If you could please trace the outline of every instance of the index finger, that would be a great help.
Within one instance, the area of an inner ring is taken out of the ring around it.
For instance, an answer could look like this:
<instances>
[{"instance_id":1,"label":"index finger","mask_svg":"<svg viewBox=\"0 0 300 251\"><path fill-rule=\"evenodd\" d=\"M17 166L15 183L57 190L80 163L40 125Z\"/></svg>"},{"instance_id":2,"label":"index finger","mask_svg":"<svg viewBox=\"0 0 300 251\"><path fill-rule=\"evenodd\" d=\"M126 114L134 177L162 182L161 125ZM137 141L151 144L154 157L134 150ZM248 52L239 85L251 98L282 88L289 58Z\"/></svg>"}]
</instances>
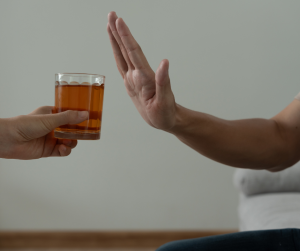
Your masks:
<instances>
[{"instance_id":1,"label":"index finger","mask_svg":"<svg viewBox=\"0 0 300 251\"><path fill-rule=\"evenodd\" d=\"M132 63L136 69L141 69L150 68L150 66L140 46L134 38L131 33L128 27L122 18L118 18L116 21L116 27L119 35L127 51L129 57Z\"/></svg>"}]
</instances>

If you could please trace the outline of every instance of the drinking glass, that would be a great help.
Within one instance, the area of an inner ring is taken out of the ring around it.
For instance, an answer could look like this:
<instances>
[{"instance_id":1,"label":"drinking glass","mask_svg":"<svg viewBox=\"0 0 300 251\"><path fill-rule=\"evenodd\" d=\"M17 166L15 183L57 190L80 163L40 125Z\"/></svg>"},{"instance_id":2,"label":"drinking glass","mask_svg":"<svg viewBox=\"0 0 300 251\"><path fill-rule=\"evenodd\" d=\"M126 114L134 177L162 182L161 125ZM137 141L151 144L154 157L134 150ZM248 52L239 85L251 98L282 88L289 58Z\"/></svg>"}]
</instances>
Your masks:
<instances>
[{"instance_id":1,"label":"drinking glass","mask_svg":"<svg viewBox=\"0 0 300 251\"><path fill-rule=\"evenodd\" d=\"M60 126L54 130L54 136L57 138L68 139L91 140L96 140L100 138L103 104L104 88L105 76L96 74L78 73L57 73L55 76L55 106L54 113L63 112L69 110L84 111L88 111L89 114L88 119L78 124L70 125L69 124Z\"/></svg>"}]
</instances>

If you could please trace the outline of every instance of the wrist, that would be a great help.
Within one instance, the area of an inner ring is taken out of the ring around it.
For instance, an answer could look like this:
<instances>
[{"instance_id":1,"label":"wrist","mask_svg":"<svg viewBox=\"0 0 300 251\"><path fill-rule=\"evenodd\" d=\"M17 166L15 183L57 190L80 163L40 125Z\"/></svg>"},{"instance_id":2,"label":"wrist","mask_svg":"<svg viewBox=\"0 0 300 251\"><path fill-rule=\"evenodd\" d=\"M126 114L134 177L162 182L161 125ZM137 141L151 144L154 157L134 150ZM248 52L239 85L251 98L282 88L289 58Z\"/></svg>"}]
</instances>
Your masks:
<instances>
[{"instance_id":1,"label":"wrist","mask_svg":"<svg viewBox=\"0 0 300 251\"><path fill-rule=\"evenodd\" d=\"M166 131L176 136L184 133L188 133L188 132L192 131L192 127L194 127L195 122L195 118L193 113L195 113L195 112L182 106L178 104L176 104L175 111L175 122L173 127Z\"/></svg>"},{"instance_id":2,"label":"wrist","mask_svg":"<svg viewBox=\"0 0 300 251\"><path fill-rule=\"evenodd\" d=\"M204 139L208 138L212 133L212 128L211 121L212 119L210 115L188 109L180 105L176 104L175 123L173 127L166 131L168 132L179 138L186 137L196 137Z\"/></svg>"},{"instance_id":3,"label":"wrist","mask_svg":"<svg viewBox=\"0 0 300 251\"><path fill-rule=\"evenodd\" d=\"M176 134L180 133L186 128L188 124L186 110L189 110L184 107L178 104L176 104L175 107L175 113L174 117L175 117L174 121L174 125L170 128L166 130L165 131L170 133L176 136Z\"/></svg>"}]
</instances>

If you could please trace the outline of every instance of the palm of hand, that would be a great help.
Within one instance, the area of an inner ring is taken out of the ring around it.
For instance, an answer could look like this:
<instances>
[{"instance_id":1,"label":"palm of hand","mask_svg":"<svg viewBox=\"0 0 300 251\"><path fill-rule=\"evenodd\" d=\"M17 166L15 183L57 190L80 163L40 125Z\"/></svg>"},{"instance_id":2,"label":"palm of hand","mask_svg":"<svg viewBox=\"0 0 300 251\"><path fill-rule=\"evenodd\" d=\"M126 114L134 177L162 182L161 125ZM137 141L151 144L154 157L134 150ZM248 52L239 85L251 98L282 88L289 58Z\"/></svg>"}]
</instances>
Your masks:
<instances>
[{"instance_id":1,"label":"palm of hand","mask_svg":"<svg viewBox=\"0 0 300 251\"><path fill-rule=\"evenodd\" d=\"M175 99L172 92L170 95L164 97L164 99L159 99L158 95L156 95L156 79L155 74L151 68L148 70L138 70L128 71L124 77L124 83L128 94L131 98L139 112L145 121L150 125L158 129L169 129L175 123L174 119L175 113Z\"/></svg>"},{"instance_id":2,"label":"palm of hand","mask_svg":"<svg viewBox=\"0 0 300 251\"><path fill-rule=\"evenodd\" d=\"M175 117L176 103L170 85L170 80L168 74L168 61L163 59L156 73L152 70L147 61L145 56L137 43L132 36L128 28L122 19L118 19L115 13L112 11L109 15L109 23L107 29L117 65L120 73L123 78L126 89L137 109L145 121L152 126L159 129L166 130L175 125Z\"/></svg>"}]
</instances>

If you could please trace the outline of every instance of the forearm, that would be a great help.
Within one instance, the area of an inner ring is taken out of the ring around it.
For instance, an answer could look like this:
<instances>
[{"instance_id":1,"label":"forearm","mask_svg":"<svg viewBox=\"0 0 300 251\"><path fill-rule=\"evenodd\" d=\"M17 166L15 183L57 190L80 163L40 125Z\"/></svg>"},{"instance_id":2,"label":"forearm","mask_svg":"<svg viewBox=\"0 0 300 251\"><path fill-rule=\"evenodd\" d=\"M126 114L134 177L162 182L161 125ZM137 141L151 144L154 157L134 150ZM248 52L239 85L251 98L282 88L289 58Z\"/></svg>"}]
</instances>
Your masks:
<instances>
[{"instance_id":1,"label":"forearm","mask_svg":"<svg viewBox=\"0 0 300 251\"><path fill-rule=\"evenodd\" d=\"M235 167L257 169L280 170L286 168L296 161L290 150L290 147L281 129L275 120L261 119L251 119L230 121L217 118L207 114L190 110L178 105L177 106L176 124L169 132L175 135L181 141L201 154L209 158L224 164Z\"/></svg>"}]
</instances>

